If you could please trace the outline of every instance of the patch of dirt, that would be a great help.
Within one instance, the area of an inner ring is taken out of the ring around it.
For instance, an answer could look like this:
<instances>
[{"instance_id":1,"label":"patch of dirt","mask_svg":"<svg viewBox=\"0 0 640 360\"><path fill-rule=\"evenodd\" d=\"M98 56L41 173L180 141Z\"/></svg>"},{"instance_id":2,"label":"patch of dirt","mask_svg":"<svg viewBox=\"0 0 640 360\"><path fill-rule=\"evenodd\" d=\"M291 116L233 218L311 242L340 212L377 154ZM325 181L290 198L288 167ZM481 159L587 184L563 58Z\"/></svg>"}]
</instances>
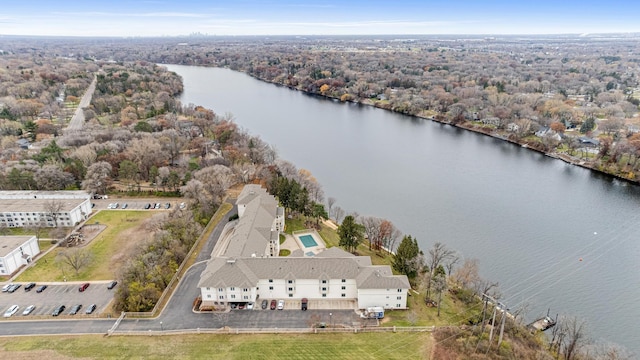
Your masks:
<instances>
[{"instance_id":1,"label":"patch of dirt","mask_svg":"<svg viewBox=\"0 0 640 360\"><path fill-rule=\"evenodd\" d=\"M98 224L84 224L77 232L83 236L84 240L83 244L80 246L85 246L89 243L101 232L106 228L106 225Z\"/></svg>"},{"instance_id":2,"label":"patch of dirt","mask_svg":"<svg viewBox=\"0 0 640 360\"><path fill-rule=\"evenodd\" d=\"M154 234L158 230L160 225L167 215L163 213L158 213L142 222L137 226L130 229L126 230L118 235L122 238L127 239L127 241L122 243L123 246L110 258L110 263L113 268L119 268L123 263L135 249L143 244L148 240L152 239Z\"/></svg>"}]
</instances>

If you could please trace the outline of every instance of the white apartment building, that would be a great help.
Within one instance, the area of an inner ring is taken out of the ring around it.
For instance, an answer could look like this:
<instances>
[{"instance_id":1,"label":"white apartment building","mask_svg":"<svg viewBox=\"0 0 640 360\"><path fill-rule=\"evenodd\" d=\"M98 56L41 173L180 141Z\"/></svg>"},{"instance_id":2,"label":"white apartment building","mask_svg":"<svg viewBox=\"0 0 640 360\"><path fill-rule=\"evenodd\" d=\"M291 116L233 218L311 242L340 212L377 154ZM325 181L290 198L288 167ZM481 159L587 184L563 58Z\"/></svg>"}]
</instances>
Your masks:
<instances>
[{"instance_id":1,"label":"white apartment building","mask_svg":"<svg viewBox=\"0 0 640 360\"><path fill-rule=\"evenodd\" d=\"M239 220L232 231L227 247L221 256L212 258L201 275L198 286L201 290L202 302L201 308L219 308L231 303L242 303L255 302L260 299L321 300L349 300L355 302L360 309L376 306L381 306L388 309L406 309L407 295L410 285L406 275L393 275L389 266L376 266L371 264L371 258L364 256L355 256L339 248L330 248L312 257L304 257L300 250L287 257L279 257L279 236L284 224L284 210L278 207L275 198L257 185L246 185L237 201Z\"/></svg>"},{"instance_id":2,"label":"white apartment building","mask_svg":"<svg viewBox=\"0 0 640 360\"><path fill-rule=\"evenodd\" d=\"M74 226L87 218L92 211L89 193L82 191L0 191L0 227L18 227L41 226L51 227L60 226Z\"/></svg>"},{"instance_id":3,"label":"white apartment building","mask_svg":"<svg viewBox=\"0 0 640 360\"><path fill-rule=\"evenodd\" d=\"M33 257L40 253L39 245L36 236L0 236L0 275L5 276L13 273L23 265L25 265L32 261Z\"/></svg>"}]
</instances>

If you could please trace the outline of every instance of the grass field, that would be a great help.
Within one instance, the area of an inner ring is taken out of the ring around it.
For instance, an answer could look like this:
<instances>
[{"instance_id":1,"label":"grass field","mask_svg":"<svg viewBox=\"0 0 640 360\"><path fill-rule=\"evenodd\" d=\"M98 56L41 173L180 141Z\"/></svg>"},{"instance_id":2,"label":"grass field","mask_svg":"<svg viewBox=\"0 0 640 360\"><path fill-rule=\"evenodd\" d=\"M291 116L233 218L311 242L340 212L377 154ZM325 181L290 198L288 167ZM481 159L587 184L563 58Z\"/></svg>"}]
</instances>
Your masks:
<instances>
[{"instance_id":1,"label":"grass field","mask_svg":"<svg viewBox=\"0 0 640 360\"><path fill-rule=\"evenodd\" d=\"M284 334L262 335L194 335L143 337L104 337L100 335L49 337L0 338L0 353L5 358L77 358L90 359L94 358L135 359L249 359L253 360L266 359L329 359L333 360L350 359L426 359L431 345L431 333L410 333L325 334L312 334L298 335Z\"/></svg>"},{"instance_id":2,"label":"grass field","mask_svg":"<svg viewBox=\"0 0 640 360\"><path fill-rule=\"evenodd\" d=\"M93 261L76 276L75 272L67 267L64 273L56 259L56 255L65 248L56 248L44 257L38 260L35 266L28 269L15 280L19 282L36 281L44 282L51 281L63 281L65 276L69 281L80 280L106 280L115 278L114 270L118 267L114 265L114 257L123 249L131 247L131 236L123 236L123 233L140 225L147 219L156 214L152 212L136 211L101 211L91 219L90 223L98 222L107 226L101 233L85 247L91 252Z\"/></svg>"}]
</instances>

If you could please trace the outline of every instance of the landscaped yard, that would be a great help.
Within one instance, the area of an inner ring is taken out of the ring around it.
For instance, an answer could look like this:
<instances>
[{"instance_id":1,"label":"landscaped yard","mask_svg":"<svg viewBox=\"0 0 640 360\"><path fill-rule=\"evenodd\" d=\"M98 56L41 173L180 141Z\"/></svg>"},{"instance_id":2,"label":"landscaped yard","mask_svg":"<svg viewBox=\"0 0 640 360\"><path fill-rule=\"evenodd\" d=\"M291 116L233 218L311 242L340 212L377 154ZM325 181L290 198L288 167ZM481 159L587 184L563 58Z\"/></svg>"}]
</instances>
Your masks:
<instances>
[{"instance_id":1,"label":"landscaped yard","mask_svg":"<svg viewBox=\"0 0 640 360\"><path fill-rule=\"evenodd\" d=\"M66 358L169 359L297 359L336 359L427 359L431 343L431 333L410 333L324 334L293 335L289 334L257 335L192 335L145 337L140 336L106 337L100 335L80 336L0 338L0 354L7 358Z\"/></svg>"},{"instance_id":2,"label":"landscaped yard","mask_svg":"<svg viewBox=\"0 0 640 360\"><path fill-rule=\"evenodd\" d=\"M36 281L63 281L65 278L70 281L79 280L106 280L115 278L115 271L125 259L129 252L135 248L136 244L150 236L151 231L144 226L152 216L165 216L159 213L140 211L125 211L121 210L115 211L103 210L94 216L86 225L98 223L107 227L88 244L83 246L91 253L92 259L91 263L80 271L78 275L69 267L62 268L60 262L56 261L56 257L59 252L72 249L58 247L42 258L38 260L36 264L27 270L15 280L19 282Z\"/></svg>"}]
</instances>

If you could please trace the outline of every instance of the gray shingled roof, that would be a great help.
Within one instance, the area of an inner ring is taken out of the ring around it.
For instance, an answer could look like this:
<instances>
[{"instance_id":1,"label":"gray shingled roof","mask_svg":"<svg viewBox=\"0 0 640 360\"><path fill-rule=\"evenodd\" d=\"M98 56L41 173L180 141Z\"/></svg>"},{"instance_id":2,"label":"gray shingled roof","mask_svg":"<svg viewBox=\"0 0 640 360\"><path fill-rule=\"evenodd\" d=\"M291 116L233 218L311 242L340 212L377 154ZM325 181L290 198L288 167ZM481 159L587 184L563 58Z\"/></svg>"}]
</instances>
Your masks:
<instances>
[{"instance_id":1,"label":"gray shingled roof","mask_svg":"<svg viewBox=\"0 0 640 360\"><path fill-rule=\"evenodd\" d=\"M403 289L408 289L410 286L408 279L405 275L393 275L389 266L370 266L362 269L362 270L356 279L358 289L380 289L385 288L390 289L394 288Z\"/></svg>"},{"instance_id":2,"label":"gray shingled roof","mask_svg":"<svg viewBox=\"0 0 640 360\"><path fill-rule=\"evenodd\" d=\"M242 258L234 260L219 258L212 260L202 274L198 287L219 287L234 286L239 287L256 286L259 279L355 279L359 288L409 288L409 283L405 275L396 276L392 274L389 266L360 266L356 257L348 258L301 258L277 257L275 258Z\"/></svg>"}]
</instances>

